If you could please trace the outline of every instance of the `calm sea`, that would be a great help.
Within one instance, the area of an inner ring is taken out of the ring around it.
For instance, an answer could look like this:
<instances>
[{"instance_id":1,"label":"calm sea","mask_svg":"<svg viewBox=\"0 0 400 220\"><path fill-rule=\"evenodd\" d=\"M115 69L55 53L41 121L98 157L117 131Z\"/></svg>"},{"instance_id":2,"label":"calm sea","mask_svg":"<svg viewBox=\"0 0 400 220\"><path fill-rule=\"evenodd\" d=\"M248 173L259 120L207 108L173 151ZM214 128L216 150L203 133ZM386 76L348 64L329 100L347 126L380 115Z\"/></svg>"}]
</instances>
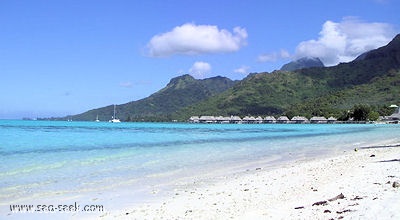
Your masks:
<instances>
[{"instance_id":1,"label":"calm sea","mask_svg":"<svg viewBox=\"0 0 400 220\"><path fill-rule=\"evenodd\" d=\"M381 144L399 142L400 125L357 125L351 124L341 125L331 124L327 125L237 124L190 124L168 123L119 123L27 121L0 120L0 206L4 207L16 203L34 203L63 200L74 201L90 200L95 201L99 198L118 199L122 192L131 195L128 199L130 203L145 201L152 190L159 190L173 182L189 177L209 177L220 175L226 172L235 172L260 166L266 167L293 160L335 153L373 144Z\"/></svg>"}]
</instances>

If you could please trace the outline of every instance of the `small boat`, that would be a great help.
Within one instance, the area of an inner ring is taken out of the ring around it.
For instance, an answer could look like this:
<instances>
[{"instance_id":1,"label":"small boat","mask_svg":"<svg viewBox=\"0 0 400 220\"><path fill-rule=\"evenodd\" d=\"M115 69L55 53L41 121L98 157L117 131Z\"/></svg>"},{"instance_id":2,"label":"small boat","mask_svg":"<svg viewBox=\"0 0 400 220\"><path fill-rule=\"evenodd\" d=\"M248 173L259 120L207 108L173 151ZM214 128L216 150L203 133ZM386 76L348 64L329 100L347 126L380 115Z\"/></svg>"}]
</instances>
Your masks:
<instances>
[{"instance_id":1,"label":"small boat","mask_svg":"<svg viewBox=\"0 0 400 220\"><path fill-rule=\"evenodd\" d=\"M116 105L114 105L114 112L113 116L111 120L109 120L109 122L114 123L120 123L121 122L120 119L116 118Z\"/></svg>"},{"instance_id":2,"label":"small boat","mask_svg":"<svg viewBox=\"0 0 400 220\"><path fill-rule=\"evenodd\" d=\"M99 117L98 119L98 115L97 114L95 122L100 122Z\"/></svg>"}]
</instances>

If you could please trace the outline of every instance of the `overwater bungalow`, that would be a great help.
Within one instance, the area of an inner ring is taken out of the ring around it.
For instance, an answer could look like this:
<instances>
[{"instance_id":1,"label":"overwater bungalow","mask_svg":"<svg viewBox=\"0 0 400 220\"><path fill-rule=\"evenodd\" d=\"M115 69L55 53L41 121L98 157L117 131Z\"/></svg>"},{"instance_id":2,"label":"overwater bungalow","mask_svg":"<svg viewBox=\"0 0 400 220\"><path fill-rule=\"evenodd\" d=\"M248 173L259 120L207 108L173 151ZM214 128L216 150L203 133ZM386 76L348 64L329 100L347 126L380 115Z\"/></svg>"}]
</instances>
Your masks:
<instances>
[{"instance_id":1,"label":"overwater bungalow","mask_svg":"<svg viewBox=\"0 0 400 220\"><path fill-rule=\"evenodd\" d=\"M288 117L286 116L281 116L275 121L278 123L282 123L287 124L285 123L290 123L290 121Z\"/></svg>"},{"instance_id":2,"label":"overwater bungalow","mask_svg":"<svg viewBox=\"0 0 400 220\"><path fill-rule=\"evenodd\" d=\"M306 117L300 116L294 116L291 120L292 123L301 124L308 123L308 119Z\"/></svg>"},{"instance_id":3,"label":"overwater bungalow","mask_svg":"<svg viewBox=\"0 0 400 220\"><path fill-rule=\"evenodd\" d=\"M247 123L252 124L256 122L256 119L252 116L246 116L242 119L243 123Z\"/></svg>"},{"instance_id":4,"label":"overwater bungalow","mask_svg":"<svg viewBox=\"0 0 400 220\"><path fill-rule=\"evenodd\" d=\"M214 116L201 116L199 120L201 123L216 123L216 120Z\"/></svg>"},{"instance_id":5,"label":"overwater bungalow","mask_svg":"<svg viewBox=\"0 0 400 220\"><path fill-rule=\"evenodd\" d=\"M336 123L337 121L337 119L331 116L331 118L330 116L327 120L328 123Z\"/></svg>"},{"instance_id":6,"label":"overwater bungalow","mask_svg":"<svg viewBox=\"0 0 400 220\"><path fill-rule=\"evenodd\" d=\"M230 119L230 123L235 123L239 124L242 123L242 119L238 116L231 116Z\"/></svg>"},{"instance_id":7,"label":"overwater bungalow","mask_svg":"<svg viewBox=\"0 0 400 220\"><path fill-rule=\"evenodd\" d=\"M202 117L196 116L192 116L189 118L189 122L192 123L218 123L222 124L229 123L235 123L239 124L242 123L242 119L238 116L232 116L228 117L220 116L214 117L216 116L200 116Z\"/></svg>"},{"instance_id":8,"label":"overwater bungalow","mask_svg":"<svg viewBox=\"0 0 400 220\"><path fill-rule=\"evenodd\" d=\"M217 116L219 117L215 117L216 123L225 124L230 123L230 119L229 117Z\"/></svg>"},{"instance_id":9,"label":"overwater bungalow","mask_svg":"<svg viewBox=\"0 0 400 220\"><path fill-rule=\"evenodd\" d=\"M200 118L197 116L193 116L189 118L189 122L192 123L200 123Z\"/></svg>"},{"instance_id":10,"label":"overwater bungalow","mask_svg":"<svg viewBox=\"0 0 400 220\"><path fill-rule=\"evenodd\" d=\"M264 120L263 119L261 116L257 116L259 117L255 118L255 122L259 124L263 123Z\"/></svg>"},{"instance_id":11,"label":"overwater bungalow","mask_svg":"<svg viewBox=\"0 0 400 220\"><path fill-rule=\"evenodd\" d=\"M264 122L267 123L276 123L276 118L273 116L267 116L264 118Z\"/></svg>"},{"instance_id":12,"label":"overwater bungalow","mask_svg":"<svg viewBox=\"0 0 400 220\"><path fill-rule=\"evenodd\" d=\"M316 124L320 124L327 123L328 121L325 117L321 117L315 116L311 118L310 121L312 123Z\"/></svg>"}]
</instances>

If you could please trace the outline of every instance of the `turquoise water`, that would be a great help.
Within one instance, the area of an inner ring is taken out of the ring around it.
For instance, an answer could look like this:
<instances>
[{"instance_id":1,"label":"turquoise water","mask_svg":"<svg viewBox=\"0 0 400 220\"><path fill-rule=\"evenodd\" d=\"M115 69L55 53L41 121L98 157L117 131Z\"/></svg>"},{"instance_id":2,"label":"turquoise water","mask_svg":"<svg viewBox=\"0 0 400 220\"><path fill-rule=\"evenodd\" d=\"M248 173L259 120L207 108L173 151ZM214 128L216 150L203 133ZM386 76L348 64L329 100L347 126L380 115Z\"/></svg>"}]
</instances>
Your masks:
<instances>
[{"instance_id":1,"label":"turquoise water","mask_svg":"<svg viewBox=\"0 0 400 220\"><path fill-rule=\"evenodd\" d=\"M45 198L75 196L86 194L108 194L109 198L122 187L134 195L131 199L139 202L144 199L143 195L156 185L165 185L180 178L212 173L223 169L233 171L243 169L248 165L258 161L267 161L265 165L278 163L323 154L327 154L369 145L373 143L380 144L384 141L391 142L399 142L400 125L330 125L236 124L190 124L168 123L121 123L22 121L0 120L0 205L7 205L17 202L37 201Z\"/></svg>"}]
</instances>

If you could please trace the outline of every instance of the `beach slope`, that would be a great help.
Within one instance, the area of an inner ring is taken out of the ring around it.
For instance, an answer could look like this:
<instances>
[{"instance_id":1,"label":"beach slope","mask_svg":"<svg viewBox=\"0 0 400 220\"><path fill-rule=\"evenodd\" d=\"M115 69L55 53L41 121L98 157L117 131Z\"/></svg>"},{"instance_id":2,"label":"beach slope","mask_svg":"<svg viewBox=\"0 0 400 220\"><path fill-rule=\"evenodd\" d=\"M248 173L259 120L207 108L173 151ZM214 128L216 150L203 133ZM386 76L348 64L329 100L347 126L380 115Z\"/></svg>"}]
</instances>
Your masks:
<instances>
[{"instance_id":1,"label":"beach slope","mask_svg":"<svg viewBox=\"0 0 400 220\"><path fill-rule=\"evenodd\" d=\"M156 202L132 207L118 213L110 212L102 214L103 219L119 218L134 219L289 219L339 219L344 218L367 219L400 219L400 147L396 145L386 146L368 147L344 152L337 156L296 161L274 168L257 167L236 174L223 177L216 181L193 182L178 186L168 197Z\"/></svg>"}]
</instances>

